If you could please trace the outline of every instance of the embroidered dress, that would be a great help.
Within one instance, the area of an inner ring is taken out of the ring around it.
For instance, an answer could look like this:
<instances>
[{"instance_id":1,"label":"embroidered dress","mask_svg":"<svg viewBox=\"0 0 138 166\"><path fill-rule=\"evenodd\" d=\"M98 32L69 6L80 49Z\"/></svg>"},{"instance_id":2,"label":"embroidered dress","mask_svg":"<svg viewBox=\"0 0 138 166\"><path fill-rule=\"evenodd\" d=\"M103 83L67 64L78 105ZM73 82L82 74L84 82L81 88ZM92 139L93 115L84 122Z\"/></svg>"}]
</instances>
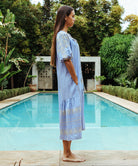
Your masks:
<instances>
[{"instance_id":1,"label":"embroidered dress","mask_svg":"<svg viewBox=\"0 0 138 166\"><path fill-rule=\"evenodd\" d=\"M60 139L69 141L71 140L80 139L82 136L82 130L85 130L84 113L84 87L81 69L80 54L79 46L76 40L72 38L70 34L66 32L62 31L57 32L56 43L56 53L57 51L56 62L57 75L58 83L58 94L59 110L60 130ZM78 78L78 85L76 85L71 76L68 70L65 65L64 60L71 59L74 66L76 74Z\"/></svg>"}]
</instances>

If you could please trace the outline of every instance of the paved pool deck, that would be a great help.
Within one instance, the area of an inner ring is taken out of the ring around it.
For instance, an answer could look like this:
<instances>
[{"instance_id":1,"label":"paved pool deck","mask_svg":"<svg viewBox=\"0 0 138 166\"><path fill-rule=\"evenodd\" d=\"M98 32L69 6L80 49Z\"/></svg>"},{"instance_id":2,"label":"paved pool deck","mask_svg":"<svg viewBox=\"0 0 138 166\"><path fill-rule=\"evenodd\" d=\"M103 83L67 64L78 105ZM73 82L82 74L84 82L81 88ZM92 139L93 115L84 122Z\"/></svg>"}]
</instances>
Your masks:
<instances>
[{"instance_id":1,"label":"paved pool deck","mask_svg":"<svg viewBox=\"0 0 138 166\"><path fill-rule=\"evenodd\" d=\"M134 151L130 150L131 151L113 150L85 150L73 151L74 153L79 155L86 159L86 161L84 162L63 162L62 159L62 153L64 153L60 150L56 151L0 151L0 166L14 166L15 162L17 162L15 166L19 166L19 161L21 160L21 164L20 166L138 166L138 151ZM130 110L136 113L138 113L138 103L131 102L127 100L117 97L101 92L94 92L95 94L105 98ZM19 101L25 99L34 95L41 92L31 92L11 98L1 101L0 102L0 109L1 109Z\"/></svg>"},{"instance_id":2,"label":"paved pool deck","mask_svg":"<svg viewBox=\"0 0 138 166\"><path fill-rule=\"evenodd\" d=\"M0 166L14 166L14 163L17 162L16 166L20 165L19 164L20 159L21 161L21 166L138 166L138 151L118 151L100 150L96 150L92 151L73 151L73 153L77 154L86 159L86 161L84 162L63 162L62 159L62 151L1 151L0 154Z\"/></svg>"},{"instance_id":3,"label":"paved pool deck","mask_svg":"<svg viewBox=\"0 0 138 166\"><path fill-rule=\"evenodd\" d=\"M41 92L30 92L28 93L27 93L20 95L10 98L0 101L0 109L1 109L8 106L20 101L27 98L37 94Z\"/></svg>"}]
</instances>

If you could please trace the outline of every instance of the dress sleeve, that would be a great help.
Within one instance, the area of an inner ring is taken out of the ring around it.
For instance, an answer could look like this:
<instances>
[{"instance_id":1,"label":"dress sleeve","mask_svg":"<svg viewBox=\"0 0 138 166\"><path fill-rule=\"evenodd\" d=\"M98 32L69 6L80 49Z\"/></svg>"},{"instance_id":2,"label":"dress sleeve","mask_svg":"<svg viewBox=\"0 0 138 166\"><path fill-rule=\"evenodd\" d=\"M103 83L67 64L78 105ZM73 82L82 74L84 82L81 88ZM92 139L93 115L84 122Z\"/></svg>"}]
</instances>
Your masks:
<instances>
[{"instance_id":1,"label":"dress sleeve","mask_svg":"<svg viewBox=\"0 0 138 166\"><path fill-rule=\"evenodd\" d=\"M60 62L64 62L64 60L67 60L72 58L72 53L70 45L70 40L67 34L63 33L61 33L57 35L56 41L56 45L57 49L56 48L57 52L57 57L59 58Z\"/></svg>"}]
</instances>

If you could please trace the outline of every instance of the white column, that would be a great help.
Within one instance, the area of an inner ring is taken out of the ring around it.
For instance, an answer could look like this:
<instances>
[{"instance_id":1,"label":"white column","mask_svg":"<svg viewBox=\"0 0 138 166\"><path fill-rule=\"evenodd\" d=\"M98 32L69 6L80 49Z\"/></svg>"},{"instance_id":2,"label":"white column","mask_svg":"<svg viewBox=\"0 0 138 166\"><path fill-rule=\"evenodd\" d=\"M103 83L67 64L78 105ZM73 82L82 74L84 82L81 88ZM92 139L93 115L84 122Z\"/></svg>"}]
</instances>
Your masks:
<instances>
[{"instance_id":1,"label":"white column","mask_svg":"<svg viewBox=\"0 0 138 166\"><path fill-rule=\"evenodd\" d=\"M100 57L97 57L95 63L95 76L100 76L101 74L101 61ZM100 85L99 84L98 80L97 82L95 78L95 88L96 90L96 85Z\"/></svg>"},{"instance_id":2,"label":"white column","mask_svg":"<svg viewBox=\"0 0 138 166\"><path fill-rule=\"evenodd\" d=\"M32 79L32 84L36 84L37 86L37 91L38 89L38 72L36 64L37 63L33 64L32 71L32 75L36 75L37 76Z\"/></svg>"}]
</instances>

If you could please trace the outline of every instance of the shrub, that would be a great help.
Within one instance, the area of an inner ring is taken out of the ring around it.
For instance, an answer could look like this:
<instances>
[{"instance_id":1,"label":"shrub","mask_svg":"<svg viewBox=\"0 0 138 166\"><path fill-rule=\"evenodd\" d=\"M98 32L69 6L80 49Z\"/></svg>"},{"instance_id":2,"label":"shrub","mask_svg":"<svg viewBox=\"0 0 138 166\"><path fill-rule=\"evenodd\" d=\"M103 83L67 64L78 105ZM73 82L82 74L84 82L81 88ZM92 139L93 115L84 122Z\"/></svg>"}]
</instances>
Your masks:
<instances>
[{"instance_id":1,"label":"shrub","mask_svg":"<svg viewBox=\"0 0 138 166\"><path fill-rule=\"evenodd\" d=\"M125 35L117 34L111 37L104 38L102 45L99 52L99 56L101 56L102 68L102 75L104 75L110 80L112 80L117 77L121 74L125 72L126 72L128 59L128 55L129 49L131 45L131 43L134 37L131 35Z\"/></svg>"},{"instance_id":2,"label":"shrub","mask_svg":"<svg viewBox=\"0 0 138 166\"><path fill-rule=\"evenodd\" d=\"M28 87L24 87L20 88L16 88L10 89L5 89L2 91L0 91L0 100L2 100L12 97L23 94L29 92L30 92L30 88Z\"/></svg>"},{"instance_id":3,"label":"shrub","mask_svg":"<svg viewBox=\"0 0 138 166\"><path fill-rule=\"evenodd\" d=\"M120 89L120 86L114 86L115 96L119 96L118 95Z\"/></svg>"},{"instance_id":4,"label":"shrub","mask_svg":"<svg viewBox=\"0 0 138 166\"><path fill-rule=\"evenodd\" d=\"M2 92L5 92L7 97L8 98L12 97L9 89L6 89Z\"/></svg>"},{"instance_id":5,"label":"shrub","mask_svg":"<svg viewBox=\"0 0 138 166\"><path fill-rule=\"evenodd\" d=\"M11 89L13 90L14 96L17 96L17 92L16 88Z\"/></svg>"},{"instance_id":6,"label":"shrub","mask_svg":"<svg viewBox=\"0 0 138 166\"><path fill-rule=\"evenodd\" d=\"M120 97L122 97L122 95L121 92L122 94L121 89L123 87L118 86L117 92L117 96Z\"/></svg>"},{"instance_id":7,"label":"shrub","mask_svg":"<svg viewBox=\"0 0 138 166\"><path fill-rule=\"evenodd\" d=\"M132 88L123 87L119 86L104 85L102 87L102 91L106 93L110 93L109 94L117 96L131 101L136 102L138 103L138 89L136 90Z\"/></svg>"},{"instance_id":8,"label":"shrub","mask_svg":"<svg viewBox=\"0 0 138 166\"><path fill-rule=\"evenodd\" d=\"M0 100L3 100L7 98L6 92L4 91L0 91Z\"/></svg>"},{"instance_id":9,"label":"shrub","mask_svg":"<svg viewBox=\"0 0 138 166\"><path fill-rule=\"evenodd\" d=\"M102 86L102 91L105 91L103 92L108 93L108 89L107 91L108 87L109 86L103 85Z\"/></svg>"},{"instance_id":10,"label":"shrub","mask_svg":"<svg viewBox=\"0 0 138 166\"><path fill-rule=\"evenodd\" d=\"M134 96L133 98L133 96L135 91L133 88L126 88L128 89L127 92L127 99L131 101L133 101Z\"/></svg>"},{"instance_id":11,"label":"shrub","mask_svg":"<svg viewBox=\"0 0 138 166\"><path fill-rule=\"evenodd\" d=\"M128 99L127 92L127 88L125 88L121 91L122 93L122 98L127 99Z\"/></svg>"},{"instance_id":12,"label":"shrub","mask_svg":"<svg viewBox=\"0 0 138 166\"><path fill-rule=\"evenodd\" d=\"M114 90L113 86L109 85L109 91L108 89L109 93L109 94L114 95Z\"/></svg>"},{"instance_id":13,"label":"shrub","mask_svg":"<svg viewBox=\"0 0 138 166\"><path fill-rule=\"evenodd\" d=\"M138 88L137 90L133 92L132 99L133 101L138 103Z\"/></svg>"},{"instance_id":14,"label":"shrub","mask_svg":"<svg viewBox=\"0 0 138 166\"><path fill-rule=\"evenodd\" d=\"M14 97L14 92L11 88L10 91L11 97Z\"/></svg>"}]
</instances>

